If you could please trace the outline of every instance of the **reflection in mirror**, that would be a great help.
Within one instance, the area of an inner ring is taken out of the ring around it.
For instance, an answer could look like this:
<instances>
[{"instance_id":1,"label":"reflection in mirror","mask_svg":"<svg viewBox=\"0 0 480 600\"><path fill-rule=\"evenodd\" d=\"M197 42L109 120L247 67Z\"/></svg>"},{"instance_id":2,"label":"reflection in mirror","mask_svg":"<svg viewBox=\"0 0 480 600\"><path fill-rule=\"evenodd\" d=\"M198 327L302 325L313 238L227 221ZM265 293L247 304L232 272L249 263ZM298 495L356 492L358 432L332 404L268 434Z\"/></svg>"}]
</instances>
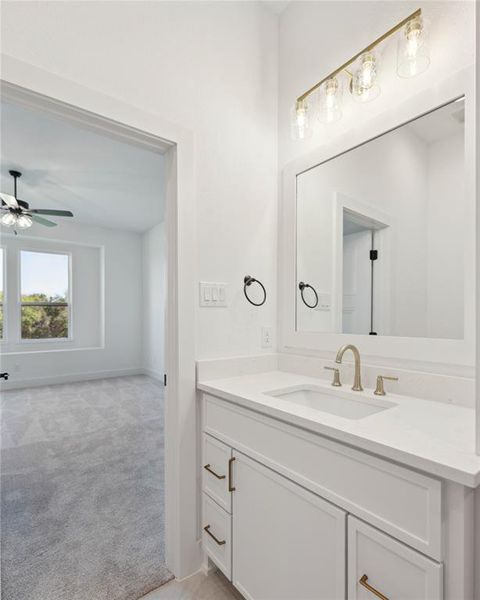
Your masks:
<instances>
[{"instance_id":1,"label":"reflection in mirror","mask_svg":"<svg viewBox=\"0 0 480 600\"><path fill-rule=\"evenodd\" d=\"M305 331L413 337L462 339L464 334L464 246L462 237L465 226L464 189L464 99L461 98L302 173L297 176L297 277L296 326L298 331ZM318 304L311 288L298 288L305 281L317 292Z\"/></svg>"}]
</instances>

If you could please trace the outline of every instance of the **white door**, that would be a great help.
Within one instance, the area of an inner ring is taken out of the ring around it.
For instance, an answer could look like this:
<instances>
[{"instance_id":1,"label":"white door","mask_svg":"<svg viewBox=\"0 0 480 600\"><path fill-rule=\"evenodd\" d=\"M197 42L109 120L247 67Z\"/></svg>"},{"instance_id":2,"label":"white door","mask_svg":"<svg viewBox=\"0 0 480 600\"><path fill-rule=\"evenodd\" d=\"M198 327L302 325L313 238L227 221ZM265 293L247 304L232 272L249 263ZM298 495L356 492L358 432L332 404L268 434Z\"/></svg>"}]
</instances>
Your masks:
<instances>
[{"instance_id":1,"label":"white door","mask_svg":"<svg viewBox=\"0 0 480 600\"><path fill-rule=\"evenodd\" d=\"M234 452L235 459L233 481L234 488L232 517L233 523L232 534L233 552L232 579L234 584L247 600L332 600L345 598L346 513L301 487L238 452Z\"/></svg>"},{"instance_id":2,"label":"white door","mask_svg":"<svg viewBox=\"0 0 480 600\"><path fill-rule=\"evenodd\" d=\"M366 335L370 332L371 290L371 270L370 251L372 247L372 233L369 229L343 236L343 322L342 333L362 334Z\"/></svg>"}]
</instances>

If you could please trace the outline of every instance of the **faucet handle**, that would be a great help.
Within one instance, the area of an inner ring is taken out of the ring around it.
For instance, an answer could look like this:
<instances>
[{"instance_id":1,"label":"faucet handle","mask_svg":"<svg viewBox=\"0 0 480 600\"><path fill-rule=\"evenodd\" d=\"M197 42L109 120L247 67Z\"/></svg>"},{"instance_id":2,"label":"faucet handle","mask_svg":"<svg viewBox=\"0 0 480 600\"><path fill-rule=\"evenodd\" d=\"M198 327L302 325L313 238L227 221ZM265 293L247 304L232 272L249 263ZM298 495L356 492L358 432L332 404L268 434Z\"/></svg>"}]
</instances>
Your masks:
<instances>
[{"instance_id":1,"label":"faucet handle","mask_svg":"<svg viewBox=\"0 0 480 600\"><path fill-rule=\"evenodd\" d=\"M335 387L339 387L342 386L340 379L340 372L339 368L327 366L324 366L324 369L333 371L334 375L333 380L331 385Z\"/></svg>"},{"instance_id":2,"label":"faucet handle","mask_svg":"<svg viewBox=\"0 0 480 600\"><path fill-rule=\"evenodd\" d=\"M383 375L378 375L377 377L376 384L376 388L374 392L375 395L383 396L387 395L386 394L384 387L384 380L397 381L398 381L398 377L387 376Z\"/></svg>"}]
</instances>

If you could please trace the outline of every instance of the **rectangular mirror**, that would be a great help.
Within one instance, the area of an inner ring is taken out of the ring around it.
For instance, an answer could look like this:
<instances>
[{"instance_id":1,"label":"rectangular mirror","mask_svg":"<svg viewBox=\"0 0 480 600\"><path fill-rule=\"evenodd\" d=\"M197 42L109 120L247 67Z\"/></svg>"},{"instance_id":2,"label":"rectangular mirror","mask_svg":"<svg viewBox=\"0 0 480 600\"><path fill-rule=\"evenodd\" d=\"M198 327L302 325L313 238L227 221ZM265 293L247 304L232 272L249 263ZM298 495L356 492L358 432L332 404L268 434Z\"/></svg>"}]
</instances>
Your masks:
<instances>
[{"instance_id":1,"label":"rectangular mirror","mask_svg":"<svg viewBox=\"0 0 480 600\"><path fill-rule=\"evenodd\" d=\"M432 338L464 339L464 252L463 233L466 226L465 189L464 97L452 102L310 169L297 176L296 227L296 331Z\"/></svg>"}]
</instances>

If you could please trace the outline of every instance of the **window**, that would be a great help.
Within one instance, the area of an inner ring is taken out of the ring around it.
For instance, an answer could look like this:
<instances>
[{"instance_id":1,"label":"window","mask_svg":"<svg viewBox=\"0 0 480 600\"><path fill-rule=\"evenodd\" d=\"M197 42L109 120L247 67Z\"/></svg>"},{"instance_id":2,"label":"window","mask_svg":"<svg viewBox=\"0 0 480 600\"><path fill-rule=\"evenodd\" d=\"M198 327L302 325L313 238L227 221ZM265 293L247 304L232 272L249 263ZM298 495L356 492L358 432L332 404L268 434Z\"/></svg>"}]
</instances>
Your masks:
<instances>
[{"instance_id":1,"label":"window","mask_svg":"<svg viewBox=\"0 0 480 600\"><path fill-rule=\"evenodd\" d=\"M4 249L0 247L0 339L4 339L4 287L5 289L4 280Z\"/></svg>"},{"instance_id":2,"label":"window","mask_svg":"<svg viewBox=\"0 0 480 600\"><path fill-rule=\"evenodd\" d=\"M20 252L21 270L21 338L25 340L65 339L69 337L70 287L69 266L70 258L68 254L32 251L25 251Z\"/></svg>"}]
</instances>

